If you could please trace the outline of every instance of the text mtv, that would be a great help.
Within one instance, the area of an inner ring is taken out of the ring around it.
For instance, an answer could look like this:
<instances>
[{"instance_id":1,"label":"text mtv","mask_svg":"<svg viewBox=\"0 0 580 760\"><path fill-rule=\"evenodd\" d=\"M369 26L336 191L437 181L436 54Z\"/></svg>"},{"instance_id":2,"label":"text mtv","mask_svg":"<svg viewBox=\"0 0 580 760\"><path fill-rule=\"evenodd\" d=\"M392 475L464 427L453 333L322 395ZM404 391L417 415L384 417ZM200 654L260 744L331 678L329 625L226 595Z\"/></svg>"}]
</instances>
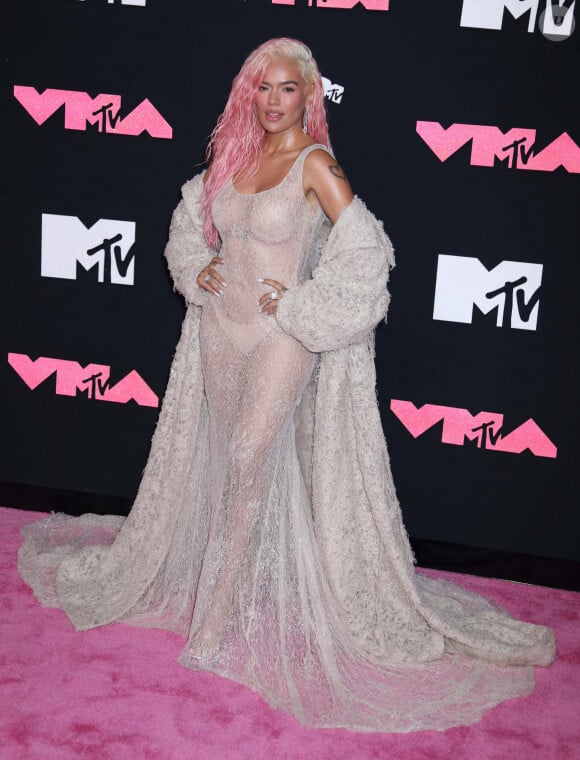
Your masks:
<instances>
[{"instance_id":1,"label":"text mtv","mask_svg":"<svg viewBox=\"0 0 580 760\"><path fill-rule=\"evenodd\" d=\"M152 137L172 139L172 128L147 98L143 101L131 112L121 119L121 95L100 94L92 98L85 92L54 89L47 89L41 94L33 87L15 85L14 96L40 126L64 105L64 121L65 129L86 131L88 124L97 125L99 132L137 136L146 131Z\"/></svg>"},{"instance_id":2,"label":"text mtv","mask_svg":"<svg viewBox=\"0 0 580 760\"><path fill-rule=\"evenodd\" d=\"M478 448L519 454L528 449L536 456L556 458L557 448L533 420L529 419L510 433L504 434L503 427L503 414L497 413L483 412L473 415L466 409L427 404L417 408L411 401L391 399L390 409L412 435L417 438L442 420L442 443L463 446L466 438L471 441L476 440Z\"/></svg>"},{"instance_id":3,"label":"text mtv","mask_svg":"<svg viewBox=\"0 0 580 760\"><path fill-rule=\"evenodd\" d=\"M493 167L496 160L507 161L510 168L551 172L561 166L571 173L580 173L580 148L565 131L541 151L535 152L534 147L536 136L536 129L513 128L504 133L498 128L494 126L455 123L444 129L440 122L424 121L417 121L416 131L442 163L471 141L471 150L470 165Z\"/></svg>"},{"instance_id":4,"label":"text mtv","mask_svg":"<svg viewBox=\"0 0 580 760\"><path fill-rule=\"evenodd\" d=\"M110 365L89 364L84 367L76 361L44 357L32 360L26 354L8 353L8 363L32 391L53 375L56 374L56 394L75 397L79 391L92 399L121 403L133 401L142 406L157 407L159 402L157 396L134 369L114 386L110 387Z\"/></svg>"}]
</instances>

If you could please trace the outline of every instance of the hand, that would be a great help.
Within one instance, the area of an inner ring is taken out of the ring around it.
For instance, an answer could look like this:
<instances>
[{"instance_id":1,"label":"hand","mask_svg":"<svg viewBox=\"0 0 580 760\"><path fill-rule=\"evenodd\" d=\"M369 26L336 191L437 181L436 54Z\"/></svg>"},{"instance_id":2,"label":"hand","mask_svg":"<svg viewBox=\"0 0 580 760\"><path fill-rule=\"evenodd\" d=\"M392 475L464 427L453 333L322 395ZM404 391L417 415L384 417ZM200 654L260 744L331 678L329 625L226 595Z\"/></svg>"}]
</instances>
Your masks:
<instances>
[{"instance_id":1,"label":"hand","mask_svg":"<svg viewBox=\"0 0 580 760\"><path fill-rule=\"evenodd\" d=\"M258 278L258 282L263 283L269 287L268 291L259 299L259 307L258 311L266 313L271 316L275 314L277 310L278 301L287 288L279 282L275 280L266 278Z\"/></svg>"},{"instance_id":2,"label":"hand","mask_svg":"<svg viewBox=\"0 0 580 760\"><path fill-rule=\"evenodd\" d=\"M198 286L207 291L216 295L223 295L223 287L227 285L224 279L214 267L215 265L224 263L224 259L216 255L210 262L199 274L196 280Z\"/></svg>"}]
</instances>

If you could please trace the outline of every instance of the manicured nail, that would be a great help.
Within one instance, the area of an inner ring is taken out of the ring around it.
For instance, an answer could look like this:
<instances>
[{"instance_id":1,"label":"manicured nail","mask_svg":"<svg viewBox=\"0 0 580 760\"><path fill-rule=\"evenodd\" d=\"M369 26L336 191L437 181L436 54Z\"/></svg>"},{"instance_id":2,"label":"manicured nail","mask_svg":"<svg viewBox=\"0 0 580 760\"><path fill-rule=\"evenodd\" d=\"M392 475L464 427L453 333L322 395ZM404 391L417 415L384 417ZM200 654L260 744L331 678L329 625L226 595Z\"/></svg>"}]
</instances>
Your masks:
<instances>
[{"instance_id":1,"label":"manicured nail","mask_svg":"<svg viewBox=\"0 0 580 760\"><path fill-rule=\"evenodd\" d=\"M257 281L260 282L264 282L264 279L262 278L257 278Z\"/></svg>"}]
</instances>

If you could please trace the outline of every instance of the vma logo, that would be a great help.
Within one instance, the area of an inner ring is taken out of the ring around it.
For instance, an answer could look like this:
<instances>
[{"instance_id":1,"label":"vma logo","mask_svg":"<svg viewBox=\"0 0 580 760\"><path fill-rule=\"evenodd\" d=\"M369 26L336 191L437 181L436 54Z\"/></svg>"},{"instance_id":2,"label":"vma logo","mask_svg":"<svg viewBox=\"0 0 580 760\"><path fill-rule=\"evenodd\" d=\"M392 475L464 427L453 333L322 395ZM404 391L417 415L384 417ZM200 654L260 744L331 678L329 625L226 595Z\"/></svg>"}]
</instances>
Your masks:
<instances>
[{"instance_id":1,"label":"vma logo","mask_svg":"<svg viewBox=\"0 0 580 760\"><path fill-rule=\"evenodd\" d=\"M41 276L46 277L76 280L79 272L79 266L86 272L95 270L98 283L134 285L135 254L132 250L135 240L135 222L106 219L101 219L88 229L77 217L51 214L42 214Z\"/></svg>"},{"instance_id":2,"label":"vma logo","mask_svg":"<svg viewBox=\"0 0 580 760\"><path fill-rule=\"evenodd\" d=\"M466 409L427 404L417 408L412 402L392 399L389 407L415 439L442 421L442 443L463 446L466 440L476 441L477 448L519 454L526 450L539 457L556 458L557 448L533 420L529 419L513 431L505 432L503 428L503 414L484 412L480 412L474 416Z\"/></svg>"},{"instance_id":3,"label":"vma logo","mask_svg":"<svg viewBox=\"0 0 580 760\"><path fill-rule=\"evenodd\" d=\"M512 169L543 171L552 172L561 166L570 173L580 173L580 149L570 136L565 132L540 151L535 150L536 129L512 128L505 133L495 126L461 124L455 123L445 129L439 122L417 121L416 131L442 163L471 141L471 150L470 165L493 167L496 161L505 162Z\"/></svg>"},{"instance_id":4,"label":"vma logo","mask_svg":"<svg viewBox=\"0 0 580 760\"><path fill-rule=\"evenodd\" d=\"M460 26L465 27L495 30L501 30L506 9L516 20L528 13L528 33L535 30L539 7L544 6L538 20L538 29L546 38L552 41L560 41L568 39L574 31L575 25L574 15L575 1L567 8L565 4L566 0L559 0L555 3L551 0L546 0L545 6L541 0L463 0Z\"/></svg>"},{"instance_id":5,"label":"vma logo","mask_svg":"<svg viewBox=\"0 0 580 760\"><path fill-rule=\"evenodd\" d=\"M332 102L339 104L341 103L344 92L344 87L338 84L331 83L331 80L325 77L321 77L323 86L324 93L325 97L329 99Z\"/></svg>"},{"instance_id":6,"label":"vma logo","mask_svg":"<svg viewBox=\"0 0 580 760\"><path fill-rule=\"evenodd\" d=\"M31 390L35 389L52 375L56 375L56 394L75 397L78 391L90 399L121 403L133 401L142 406L157 407L159 403L157 396L136 371L132 370L128 375L113 386L110 385L110 366L105 365L91 364L84 367L77 362L62 359L43 357L33 360L26 354L8 353L8 363Z\"/></svg>"},{"instance_id":7,"label":"vma logo","mask_svg":"<svg viewBox=\"0 0 580 760\"><path fill-rule=\"evenodd\" d=\"M64 125L67 130L87 131L87 125L95 126L100 133L120 134L139 137L144 131L154 138L172 139L173 129L147 98L132 111L121 119L121 95L100 94L92 99L87 93L67 90L47 89L41 94L33 87L15 85L13 95L40 126L64 106Z\"/></svg>"},{"instance_id":8,"label":"vma logo","mask_svg":"<svg viewBox=\"0 0 580 760\"><path fill-rule=\"evenodd\" d=\"M433 313L433 319L438 320L472 324L474 306L483 314L495 313L497 327L509 327L519 329L536 330L539 306L539 294L542 277L543 265L523 262L504 261L488 271L478 258L447 255L439 255L438 262Z\"/></svg>"},{"instance_id":9,"label":"vma logo","mask_svg":"<svg viewBox=\"0 0 580 760\"><path fill-rule=\"evenodd\" d=\"M272 4L276 4L294 6L325 8L344 9L348 10L358 5L363 6L366 10L385 11L389 11L389 0L297 0L272 0Z\"/></svg>"}]
</instances>

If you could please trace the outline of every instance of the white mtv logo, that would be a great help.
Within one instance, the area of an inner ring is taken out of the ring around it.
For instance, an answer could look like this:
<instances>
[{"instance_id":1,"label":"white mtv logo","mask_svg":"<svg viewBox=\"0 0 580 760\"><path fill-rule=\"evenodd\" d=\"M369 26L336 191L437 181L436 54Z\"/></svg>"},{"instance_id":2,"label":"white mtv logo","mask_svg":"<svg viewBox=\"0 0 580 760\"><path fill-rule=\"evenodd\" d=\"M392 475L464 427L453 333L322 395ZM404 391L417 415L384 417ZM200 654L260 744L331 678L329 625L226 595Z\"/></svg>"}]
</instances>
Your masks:
<instances>
[{"instance_id":1,"label":"white mtv logo","mask_svg":"<svg viewBox=\"0 0 580 760\"><path fill-rule=\"evenodd\" d=\"M134 285L134 255L131 251L135 241L135 222L106 219L99 220L92 226L87 228L77 217L52 214L42 214L41 261L41 276L76 280L78 263L87 271L97 268L98 283Z\"/></svg>"},{"instance_id":2,"label":"white mtv logo","mask_svg":"<svg viewBox=\"0 0 580 760\"><path fill-rule=\"evenodd\" d=\"M501 30L505 10L509 11L513 18L518 19L529 11L528 32L534 32L541 0L463 0L460 26L466 27L497 30ZM574 29L574 16L575 0L569 8L564 5L565 0L546 0L545 8L540 17L539 29L543 35L551 39L564 39L570 36Z\"/></svg>"},{"instance_id":3,"label":"white mtv logo","mask_svg":"<svg viewBox=\"0 0 580 760\"><path fill-rule=\"evenodd\" d=\"M330 101L337 103L341 103L342 98L344 93L344 87L338 84L331 83L331 80L325 77L321 77L323 86L324 94Z\"/></svg>"},{"instance_id":4,"label":"white mtv logo","mask_svg":"<svg viewBox=\"0 0 580 760\"><path fill-rule=\"evenodd\" d=\"M541 284L543 265L523 262L504 261L489 271L477 258L448 255L439 255L436 281L433 319L472 324L474 304L484 315L497 308L497 326L531 330L536 330L539 305L539 291Z\"/></svg>"}]
</instances>

